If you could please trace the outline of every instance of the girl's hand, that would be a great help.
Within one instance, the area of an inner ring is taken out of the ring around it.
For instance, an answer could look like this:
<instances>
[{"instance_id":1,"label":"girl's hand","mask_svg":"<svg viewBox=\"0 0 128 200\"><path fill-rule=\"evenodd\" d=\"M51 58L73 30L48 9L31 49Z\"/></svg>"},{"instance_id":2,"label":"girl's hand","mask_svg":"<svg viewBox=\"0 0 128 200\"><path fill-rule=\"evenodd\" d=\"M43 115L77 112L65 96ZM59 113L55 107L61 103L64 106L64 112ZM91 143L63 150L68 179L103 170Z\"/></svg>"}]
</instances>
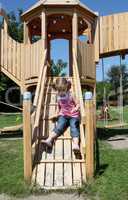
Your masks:
<instances>
[{"instance_id":1,"label":"girl's hand","mask_svg":"<svg viewBox=\"0 0 128 200\"><path fill-rule=\"evenodd\" d=\"M76 107L72 109L71 112L72 113L79 111L79 109L80 108Z\"/></svg>"},{"instance_id":2,"label":"girl's hand","mask_svg":"<svg viewBox=\"0 0 128 200\"><path fill-rule=\"evenodd\" d=\"M57 114L56 114L52 116L48 119L54 122L56 122L58 119L59 115Z\"/></svg>"}]
</instances>

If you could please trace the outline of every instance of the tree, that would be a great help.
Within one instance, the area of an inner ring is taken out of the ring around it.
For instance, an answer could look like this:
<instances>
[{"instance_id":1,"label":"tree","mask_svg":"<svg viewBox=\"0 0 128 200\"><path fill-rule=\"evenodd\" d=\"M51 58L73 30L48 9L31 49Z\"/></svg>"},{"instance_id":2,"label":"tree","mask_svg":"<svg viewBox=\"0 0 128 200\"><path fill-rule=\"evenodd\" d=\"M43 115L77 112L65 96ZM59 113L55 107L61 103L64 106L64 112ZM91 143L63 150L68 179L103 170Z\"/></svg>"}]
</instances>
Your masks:
<instances>
[{"instance_id":1,"label":"tree","mask_svg":"<svg viewBox=\"0 0 128 200\"><path fill-rule=\"evenodd\" d=\"M104 93L104 87L107 95L106 100L108 100L108 98L111 93L112 87L110 83L109 82L105 82L105 84L102 80L101 82L97 82L96 87L96 98L98 103L103 103Z\"/></svg>"},{"instance_id":2,"label":"tree","mask_svg":"<svg viewBox=\"0 0 128 200\"><path fill-rule=\"evenodd\" d=\"M21 16L23 12L22 9L18 9L18 17L16 17L16 15L12 10L8 15L9 21L9 25L8 27L10 36L15 40L19 42L23 42L23 24L21 20Z\"/></svg>"},{"instance_id":3,"label":"tree","mask_svg":"<svg viewBox=\"0 0 128 200\"><path fill-rule=\"evenodd\" d=\"M114 65L108 70L107 74L108 78L108 79L112 86L112 88L117 96L117 91L120 86L120 79L122 73L122 84L123 86L128 83L128 73L126 65L120 65L122 66Z\"/></svg>"},{"instance_id":4,"label":"tree","mask_svg":"<svg viewBox=\"0 0 128 200\"><path fill-rule=\"evenodd\" d=\"M61 59L59 59L56 64L52 59L51 62L51 72L53 76L65 76L66 74L65 70L67 67L67 62L65 62Z\"/></svg>"}]
</instances>

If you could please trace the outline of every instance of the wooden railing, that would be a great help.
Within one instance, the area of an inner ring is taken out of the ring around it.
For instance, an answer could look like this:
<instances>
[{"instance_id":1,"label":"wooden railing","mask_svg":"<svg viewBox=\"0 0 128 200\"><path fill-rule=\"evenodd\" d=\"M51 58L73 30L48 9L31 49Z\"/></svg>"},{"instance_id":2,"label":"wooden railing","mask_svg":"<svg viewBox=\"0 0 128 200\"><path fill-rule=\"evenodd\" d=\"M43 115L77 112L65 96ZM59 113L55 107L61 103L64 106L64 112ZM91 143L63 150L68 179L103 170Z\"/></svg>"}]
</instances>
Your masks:
<instances>
[{"instance_id":1,"label":"wooden railing","mask_svg":"<svg viewBox=\"0 0 128 200\"><path fill-rule=\"evenodd\" d=\"M42 105L44 101L45 95L44 96L45 89L45 85L47 78L47 69L48 69L46 61L47 57L47 50L45 50L44 55L42 61L42 65L40 71L40 75L38 81L37 87L36 89L35 96L33 104L33 109L34 109L32 114L31 117L31 124L33 125L32 130L32 151L35 152L35 148L37 143L38 143L39 131L39 124L42 111Z\"/></svg>"},{"instance_id":2,"label":"wooden railing","mask_svg":"<svg viewBox=\"0 0 128 200\"><path fill-rule=\"evenodd\" d=\"M34 161L33 163L36 153L38 144L39 128L39 124L41 116L43 101L45 95L44 94L45 88L44 90L45 84L45 82L47 78L47 64L46 66L47 51L45 51L42 60L42 64L40 67L40 74L36 90L33 106L31 104L31 93L29 92L25 92L23 96L23 121L24 145L24 177L26 181L30 183L31 182L32 174L32 167L34 163Z\"/></svg>"},{"instance_id":3,"label":"wooden railing","mask_svg":"<svg viewBox=\"0 0 128 200\"><path fill-rule=\"evenodd\" d=\"M0 51L1 57L0 61L1 71L11 78L14 82L15 81L19 86L21 81L22 80L24 75L23 74L24 58L23 60L24 46L22 43L17 42L10 37L7 32L7 30L1 28L0 33L1 31L1 36L0 38L1 42L1 46Z\"/></svg>"},{"instance_id":4,"label":"wooden railing","mask_svg":"<svg viewBox=\"0 0 128 200\"><path fill-rule=\"evenodd\" d=\"M11 38L8 33L6 29L1 28L0 31L0 63L1 71L5 74L20 86L22 86L23 82L27 81L34 78L38 78L40 70L41 62L41 58L43 53L42 46L42 41L40 40L32 44L26 44L20 43Z\"/></svg>"},{"instance_id":5,"label":"wooden railing","mask_svg":"<svg viewBox=\"0 0 128 200\"><path fill-rule=\"evenodd\" d=\"M95 62L95 58L94 45L92 44L88 44L85 42L81 42L79 39L78 42L78 58L77 58L79 69L79 73L80 77L90 78L95 80L96 72Z\"/></svg>"},{"instance_id":6,"label":"wooden railing","mask_svg":"<svg viewBox=\"0 0 128 200\"><path fill-rule=\"evenodd\" d=\"M38 78L40 71L40 67L42 64L42 57L43 53L42 44L42 40L40 40L32 44L25 44L24 51L25 51L24 58L24 76L25 80L33 79L34 78Z\"/></svg>"},{"instance_id":7,"label":"wooden railing","mask_svg":"<svg viewBox=\"0 0 128 200\"><path fill-rule=\"evenodd\" d=\"M80 128L81 148L81 152L86 155L85 162L86 160L86 177L88 178L92 178L94 174L94 140L95 138L94 133L95 135L94 118L95 110L93 100L85 100L85 102L84 103L83 99L80 80L78 68L77 61L75 53L75 51L73 48L73 80L75 91L76 98L78 99L80 103L81 121ZM86 132L86 136L85 138L85 134Z\"/></svg>"},{"instance_id":8,"label":"wooden railing","mask_svg":"<svg viewBox=\"0 0 128 200\"><path fill-rule=\"evenodd\" d=\"M75 53L75 51L73 48L73 80L75 92L75 95L78 100L80 104L81 121L80 130L81 144L81 148L82 152L86 153L85 152L85 133L84 128L86 120L85 111L83 98L82 93L80 80L78 68L77 61Z\"/></svg>"}]
</instances>

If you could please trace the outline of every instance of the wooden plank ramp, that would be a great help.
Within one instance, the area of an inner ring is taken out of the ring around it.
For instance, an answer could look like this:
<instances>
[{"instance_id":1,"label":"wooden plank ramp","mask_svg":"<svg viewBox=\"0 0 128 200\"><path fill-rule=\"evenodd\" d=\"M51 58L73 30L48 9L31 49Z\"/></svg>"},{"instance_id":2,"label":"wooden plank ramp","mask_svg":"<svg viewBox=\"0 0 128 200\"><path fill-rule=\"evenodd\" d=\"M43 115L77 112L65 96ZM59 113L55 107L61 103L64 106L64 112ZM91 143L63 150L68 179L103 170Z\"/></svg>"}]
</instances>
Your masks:
<instances>
[{"instance_id":1,"label":"wooden plank ramp","mask_svg":"<svg viewBox=\"0 0 128 200\"><path fill-rule=\"evenodd\" d=\"M85 159L83 154L81 158L76 158L72 150L72 140L70 134L70 128L68 128L62 137L61 135L53 145L52 149L48 148L45 146L40 142L39 141L38 158L36 161L37 162L33 171L32 182L37 185L41 188L46 189L60 189L73 188L80 187L82 184L85 178L84 173L85 175ZM49 117L54 114L54 113L56 109L56 95L55 91L49 86L51 85L53 80L51 79L52 80L47 83L47 89L46 96L44 104L44 111L42 117L42 124L43 122L42 131L42 136L48 136L51 132L55 125L52 121L48 120ZM51 103L54 106L50 106Z\"/></svg>"}]
</instances>

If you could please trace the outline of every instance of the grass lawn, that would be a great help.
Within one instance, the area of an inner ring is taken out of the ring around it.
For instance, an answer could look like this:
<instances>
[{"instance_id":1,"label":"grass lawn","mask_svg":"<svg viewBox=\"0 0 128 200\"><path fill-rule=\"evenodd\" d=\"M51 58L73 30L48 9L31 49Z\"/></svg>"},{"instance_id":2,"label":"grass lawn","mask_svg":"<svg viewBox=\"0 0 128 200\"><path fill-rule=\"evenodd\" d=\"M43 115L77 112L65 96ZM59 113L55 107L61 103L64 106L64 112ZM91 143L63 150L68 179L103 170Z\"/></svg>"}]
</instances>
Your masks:
<instances>
[{"instance_id":1,"label":"grass lawn","mask_svg":"<svg viewBox=\"0 0 128 200\"><path fill-rule=\"evenodd\" d=\"M16 115L12 114L7 114L3 115L5 114L0 114L0 128L11 126L13 126L18 125L22 123L22 114L14 114Z\"/></svg>"},{"instance_id":2,"label":"grass lawn","mask_svg":"<svg viewBox=\"0 0 128 200\"><path fill-rule=\"evenodd\" d=\"M102 140L102 136L100 141L99 139L99 147L100 165L96 175L95 179L92 180L86 185L79 190L79 192L85 193L87 197L91 200L128 200L128 150L115 150L110 147L106 142ZM5 193L9 195L20 196L25 196L35 192L37 194L42 192L39 190L34 188L34 190L30 187L24 183L23 174L23 143L22 139L14 140L4 139L0 138L0 193ZM0 127L16 125L22 122L22 115L9 115L1 116L0 114ZM113 134L123 134L123 130L119 131L110 129L112 130L107 130L104 134L105 138L106 138ZM125 119L128 120L128 106L124 112ZM128 134L127 130L125 130L125 134ZM99 130L103 133L102 129Z\"/></svg>"},{"instance_id":3,"label":"grass lawn","mask_svg":"<svg viewBox=\"0 0 128 200\"><path fill-rule=\"evenodd\" d=\"M5 193L11 195L26 195L30 193L30 190L29 190L27 185L24 183L23 176L23 150L22 139L20 140L6 140L1 139L0 142L0 193Z\"/></svg>"},{"instance_id":4,"label":"grass lawn","mask_svg":"<svg viewBox=\"0 0 128 200\"><path fill-rule=\"evenodd\" d=\"M96 176L95 180L91 181L83 191L89 196L91 200L128 200L128 149L126 150L113 150L109 145L104 142L100 142L100 166L98 174Z\"/></svg>"},{"instance_id":5,"label":"grass lawn","mask_svg":"<svg viewBox=\"0 0 128 200\"><path fill-rule=\"evenodd\" d=\"M79 192L86 193L90 200L124 200L128 200L128 150L114 150L108 145L105 142L101 141L99 142L100 150L100 167L95 179L89 182L86 186L79 190ZM5 193L10 195L23 196L29 195L30 194L35 192L25 184L23 178L23 153L22 140L17 140L13 141L13 140L2 139L0 142L0 193ZM38 193L37 189L35 193Z\"/></svg>"}]
</instances>

